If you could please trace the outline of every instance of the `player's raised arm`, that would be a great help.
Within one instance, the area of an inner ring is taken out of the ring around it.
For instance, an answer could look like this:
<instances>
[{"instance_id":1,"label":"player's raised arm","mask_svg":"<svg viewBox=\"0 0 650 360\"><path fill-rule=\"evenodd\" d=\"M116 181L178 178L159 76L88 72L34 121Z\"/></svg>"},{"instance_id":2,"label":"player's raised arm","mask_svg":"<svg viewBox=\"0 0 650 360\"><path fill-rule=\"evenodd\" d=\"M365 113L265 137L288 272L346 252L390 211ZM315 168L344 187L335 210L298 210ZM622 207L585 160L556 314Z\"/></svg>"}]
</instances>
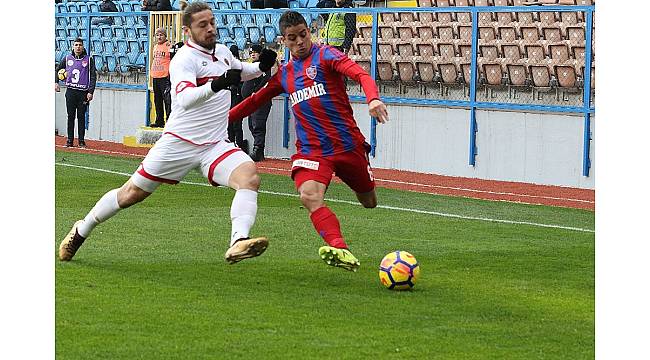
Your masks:
<instances>
[{"instance_id":1,"label":"player's raised arm","mask_svg":"<svg viewBox=\"0 0 650 360\"><path fill-rule=\"evenodd\" d=\"M333 48L329 48L327 54L331 61L333 69L357 82L361 85L366 96L366 100L369 107L369 114L377 119L381 123L388 121L388 113L385 105L380 99L378 89L374 80L363 68L344 54Z\"/></svg>"},{"instance_id":2,"label":"player's raised arm","mask_svg":"<svg viewBox=\"0 0 650 360\"><path fill-rule=\"evenodd\" d=\"M272 98L280 94L284 91L279 79L279 71L269 81L266 86L245 99L229 111L229 122L233 122L242 120L245 117L249 115L259 108L263 104L269 102Z\"/></svg>"},{"instance_id":3,"label":"player's raised arm","mask_svg":"<svg viewBox=\"0 0 650 360\"><path fill-rule=\"evenodd\" d=\"M197 76L193 63L186 61L182 58L176 58L177 61L172 62L170 68L170 75L172 90L176 92L176 97L175 101L184 109L189 109L209 99L213 94L241 81L241 69L231 69L223 74L197 87L196 80Z\"/></svg>"}]
</instances>

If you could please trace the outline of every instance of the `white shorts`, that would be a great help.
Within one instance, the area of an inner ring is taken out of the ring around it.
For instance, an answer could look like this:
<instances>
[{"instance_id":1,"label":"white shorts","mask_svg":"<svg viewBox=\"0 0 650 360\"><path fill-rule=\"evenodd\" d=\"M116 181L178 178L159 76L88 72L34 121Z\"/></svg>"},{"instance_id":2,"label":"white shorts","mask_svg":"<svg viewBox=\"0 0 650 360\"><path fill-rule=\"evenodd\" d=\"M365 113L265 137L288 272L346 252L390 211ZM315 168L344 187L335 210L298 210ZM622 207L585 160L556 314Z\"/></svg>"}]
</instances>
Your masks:
<instances>
[{"instance_id":1,"label":"white shorts","mask_svg":"<svg viewBox=\"0 0 650 360\"><path fill-rule=\"evenodd\" d=\"M214 186L227 186L232 171L244 162L252 162L252 159L239 148L227 141L220 141L216 144L198 145L182 140L170 134L165 133L155 144L148 153L136 171L131 177L132 182L144 191L152 193L161 183L176 184L182 180L190 170L199 167L204 177Z\"/></svg>"}]
</instances>

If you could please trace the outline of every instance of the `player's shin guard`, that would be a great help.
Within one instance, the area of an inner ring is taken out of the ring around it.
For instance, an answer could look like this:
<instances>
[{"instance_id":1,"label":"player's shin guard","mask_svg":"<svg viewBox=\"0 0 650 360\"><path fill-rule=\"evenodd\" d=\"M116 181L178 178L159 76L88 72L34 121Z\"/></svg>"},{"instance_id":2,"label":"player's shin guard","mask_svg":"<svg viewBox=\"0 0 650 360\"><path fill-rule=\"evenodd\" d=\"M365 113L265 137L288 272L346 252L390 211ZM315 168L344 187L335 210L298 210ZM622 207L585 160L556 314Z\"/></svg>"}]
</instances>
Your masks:
<instances>
[{"instance_id":1,"label":"player's shin guard","mask_svg":"<svg viewBox=\"0 0 650 360\"><path fill-rule=\"evenodd\" d=\"M98 224L107 220L121 210L118 203L117 197L118 189L114 189L106 193L96 204L86 216L81 224L78 225L77 231L82 237L87 238L91 232Z\"/></svg>"},{"instance_id":2,"label":"player's shin guard","mask_svg":"<svg viewBox=\"0 0 650 360\"><path fill-rule=\"evenodd\" d=\"M309 215L315 229L328 245L337 248L347 249L348 247L343 238L340 228L340 224L335 214L327 207L323 206Z\"/></svg>"},{"instance_id":3,"label":"player's shin guard","mask_svg":"<svg viewBox=\"0 0 650 360\"><path fill-rule=\"evenodd\" d=\"M236 191L235 195L232 202L230 214L232 225L231 239L230 243L231 247L238 239L249 237L250 230L254 224L256 218L257 208L257 199L258 193L255 191L247 189L241 189Z\"/></svg>"}]
</instances>

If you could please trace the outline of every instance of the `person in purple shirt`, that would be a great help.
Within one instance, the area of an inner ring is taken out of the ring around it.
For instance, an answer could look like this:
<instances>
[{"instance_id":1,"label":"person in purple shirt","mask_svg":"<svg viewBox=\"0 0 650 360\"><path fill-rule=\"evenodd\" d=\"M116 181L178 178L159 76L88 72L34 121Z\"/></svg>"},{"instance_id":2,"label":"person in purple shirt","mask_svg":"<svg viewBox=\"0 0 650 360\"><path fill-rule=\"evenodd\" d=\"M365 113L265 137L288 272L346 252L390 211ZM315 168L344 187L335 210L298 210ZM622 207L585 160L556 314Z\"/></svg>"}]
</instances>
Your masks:
<instances>
[{"instance_id":1,"label":"person in purple shirt","mask_svg":"<svg viewBox=\"0 0 650 360\"><path fill-rule=\"evenodd\" d=\"M94 60L86 51L81 38L76 38L73 43L73 51L63 59L61 61L56 68L55 75L55 91L60 93L60 88L58 74L59 70L65 69L66 77L62 80L67 88L65 95L66 99L67 117L67 138L66 147L72 147L74 137L75 117L77 119L78 127L78 141L79 147L86 147L84 136L85 136L85 117L89 102L93 99L93 95L96 83L96 72Z\"/></svg>"}]
</instances>

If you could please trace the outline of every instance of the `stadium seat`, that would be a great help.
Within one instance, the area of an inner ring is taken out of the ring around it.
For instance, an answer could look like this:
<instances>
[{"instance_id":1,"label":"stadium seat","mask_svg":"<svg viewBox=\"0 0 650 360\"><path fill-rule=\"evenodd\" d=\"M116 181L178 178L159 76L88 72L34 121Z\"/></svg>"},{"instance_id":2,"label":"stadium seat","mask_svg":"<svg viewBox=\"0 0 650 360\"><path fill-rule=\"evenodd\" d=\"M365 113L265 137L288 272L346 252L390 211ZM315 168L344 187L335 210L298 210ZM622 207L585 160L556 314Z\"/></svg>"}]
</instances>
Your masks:
<instances>
[{"instance_id":1,"label":"stadium seat","mask_svg":"<svg viewBox=\"0 0 650 360\"><path fill-rule=\"evenodd\" d=\"M423 24L431 24L435 21L437 21L435 15L435 13L425 12L420 12L419 15L420 23Z\"/></svg>"},{"instance_id":2,"label":"stadium seat","mask_svg":"<svg viewBox=\"0 0 650 360\"><path fill-rule=\"evenodd\" d=\"M537 45L527 44L529 45L525 45L525 53L527 58L532 61L540 61L545 60L546 56L543 45Z\"/></svg>"},{"instance_id":3,"label":"stadium seat","mask_svg":"<svg viewBox=\"0 0 650 360\"><path fill-rule=\"evenodd\" d=\"M435 66L432 61L434 57L427 57L429 58L421 57L415 57L414 61L417 72L419 76L419 80L426 83L433 82L435 78L436 71L435 70Z\"/></svg>"},{"instance_id":4,"label":"stadium seat","mask_svg":"<svg viewBox=\"0 0 650 360\"><path fill-rule=\"evenodd\" d=\"M80 33L78 29L74 28L69 28L66 30L67 34L67 38L71 40L73 40L79 37L80 37Z\"/></svg>"},{"instance_id":5,"label":"stadium seat","mask_svg":"<svg viewBox=\"0 0 650 360\"><path fill-rule=\"evenodd\" d=\"M564 43L557 43L555 44L550 44L549 47L549 52L550 58L559 61L563 62L569 59L569 51L568 46Z\"/></svg>"},{"instance_id":6,"label":"stadium seat","mask_svg":"<svg viewBox=\"0 0 650 360\"><path fill-rule=\"evenodd\" d=\"M402 40L405 41L410 41L414 36L413 28L411 26L403 25L398 23L398 25L396 25L397 38Z\"/></svg>"},{"instance_id":7,"label":"stadium seat","mask_svg":"<svg viewBox=\"0 0 650 360\"><path fill-rule=\"evenodd\" d=\"M434 55L434 48L433 46L430 42L424 41L420 42L416 42L416 49L419 56L424 58L433 57Z\"/></svg>"},{"instance_id":8,"label":"stadium seat","mask_svg":"<svg viewBox=\"0 0 650 360\"><path fill-rule=\"evenodd\" d=\"M510 26L499 26L497 30L498 32L499 38L501 41L512 42L517 40L517 32L515 28Z\"/></svg>"},{"instance_id":9,"label":"stadium seat","mask_svg":"<svg viewBox=\"0 0 650 360\"><path fill-rule=\"evenodd\" d=\"M580 63L584 64L585 60L585 47L583 46L572 46L571 48L572 58L579 62Z\"/></svg>"},{"instance_id":10,"label":"stadium seat","mask_svg":"<svg viewBox=\"0 0 650 360\"><path fill-rule=\"evenodd\" d=\"M480 56L485 59L492 61L497 59L498 57L499 59L499 54L496 45L480 45L479 48L480 52Z\"/></svg>"},{"instance_id":11,"label":"stadium seat","mask_svg":"<svg viewBox=\"0 0 650 360\"><path fill-rule=\"evenodd\" d=\"M63 4L65 4L67 12L71 12L69 13L75 12L73 13L79 12L78 3L76 2L67 2Z\"/></svg>"},{"instance_id":12,"label":"stadium seat","mask_svg":"<svg viewBox=\"0 0 650 360\"><path fill-rule=\"evenodd\" d=\"M103 45L102 41L99 39L92 39L91 42L91 50L90 48L91 53L100 54L104 52Z\"/></svg>"},{"instance_id":13,"label":"stadium seat","mask_svg":"<svg viewBox=\"0 0 650 360\"><path fill-rule=\"evenodd\" d=\"M400 81L406 83L410 83L414 82L415 78L415 67L412 61L399 57L395 62L395 66Z\"/></svg>"},{"instance_id":14,"label":"stadium seat","mask_svg":"<svg viewBox=\"0 0 650 360\"><path fill-rule=\"evenodd\" d=\"M110 40L113 38L113 34L111 26L107 25L100 25L99 30L100 28L100 34L101 38L103 41Z\"/></svg>"},{"instance_id":15,"label":"stadium seat","mask_svg":"<svg viewBox=\"0 0 650 360\"><path fill-rule=\"evenodd\" d=\"M555 12L550 12L546 11L548 12L541 12L539 15L540 23L544 25L554 25L557 21Z\"/></svg>"},{"instance_id":16,"label":"stadium seat","mask_svg":"<svg viewBox=\"0 0 650 360\"><path fill-rule=\"evenodd\" d=\"M103 56L107 71L111 73L115 73L117 70L117 61L114 55L108 54L104 54Z\"/></svg>"},{"instance_id":17,"label":"stadium seat","mask_svg":"<svg viewBox=\"0 0 650 360\"><path fill-rule=\"evenodd\" d=\"M508 80L509 85L514 86L528 86L528 76L526 70L526 66L522 64L512 64L508 63L506 65Z\"/></svg>"},{"instance_id":18,"label":"stadium seat","mask_svg":"<svg viewBox=\"0 0 650 360\"><path fill-rule=\"evenodd\" d=\"M254 44L260 44L262 40L262 32L259 27L258 27L254 24L247 24L246 27L246 31L248 39Z\"/></svg>"},{"instance_id":19,"label":"stadium seat","mask_svg":"<svg viewBox=\"0 0 650 360\"><path fill-rule=\"evenodd\" d=\"M434 38L433 37L433 29L432 27L425 24L422 24L417 26L416 27L417 38L425 40L429 41Z\"/></svg>"},{"instance_id":20,"label":"stadium seat","mask_svg":"<svg viewBox=\"0 0 650 360\"><path fill-rule=\"evenodd\" d=\"M377 76L380 81L388 82L396 80L396 72L393 68L392 62L388 60L381 60L377 59Z\"/></svg>"},{"instance_id":21,"label":"stadium seat","mask_svg":"<svg viewBox=\"0 0 650 360\"><path fill-rule=\"evenodd\" d=\"M62 28L56 28L55 32L56 38L66 38L67 36L67 34L66 29Z\"/></svg>"},{"instance_id":22,"label":"stadium seat","mask_svg":"<svg viewBox=\"0 0 650 360\"><path fill-rule=\"evenodd\" d=\"M128 74L131 63L127 57L126 54L118 53L116 56L117 64L117 68L118 72L124 75Z\"/></svg>"},{"instance_id":23,"label":"stadium seat","mask_svg":"<svg viewBox=\"0 0 650 360\"><path fill-rule=\"evenodd\" d=\"M253 25L257 26L255 23L254 19L252 14L243 14L241 15L240 16L240 21L243 26Z\"/></svg>"},{"instance_id":24,"label":"stadium seat","mask_svg":"<svg viewBox=\"0 0 650 360\"><path fill-rule=\"evenodd\" d=\"M471 13L456 13L456 21L462 24L470 24L471 22ZM455 6L460 7L472 6L474 1L470 0L456 0L455 2Z\"/></svg>"},{"instance_id":25,"label":"stadium seat","mask_svg":"<svg viewBox=\"0 0 650 360\"><path fill-rule=\"evenodd\" d=\"M533 25L528 25L530 26L521 26L520 28L522 39L525 43L531 44L536 42L540 40L540 36L538 27Z\"/></svg>"},{"instance_id":26,"label":"stadium seat","mask_svg":"<svg viewBox=\"0 0 650 360\"><path fill-rule=\"evenodd\" d=\"M65 4L63 3L57 3L59 4L55 4L56 13L59 14L67 13L67 9Z\"/></svg>"},{"instance_id":27,"label":"stadium seat","mask_svg":"<svg viewBox=\"0 0 650 360\"><path fill-rule=\"evenodd\" d=\"M132 52L139 53L143 51L144 51L144 49L140 44L140 42L136 39L131 39L127 40L127 48L128 52Z\"/></svg>"},{"instance_id":28,"label":"stadium seat","mask_svg":"<svg viewBox=\"0 0 650 360\"><path fill-rule=\"evenodd\" d=\"M127 39L136 39L138 38L138 34L136 29L131 27L127 27L125 30Z\"/></svg>"},{"instance_id":29,"label":"stadium seat","mask_svg":"<svg viewBox=\"0 0 650 360\"><path fill-rule=\"evenodd\" d=\"M412 46L411 42L405 42L397 40L400 41L396 44L398 54L403 58L413 57L415 53Z\"/></svg>"},{"instance_id":30,"label":"stadium seat","mask_svg":"<svg viewBox=\"0 0 650 360\"><path fill-rule=\"evenodd\" d=\"M460 25L462 26L458 26L458 35L459 39L464 40L471 41L472 39L472 26L470 25Z\"/></svg>"},{"instance_id":31,"label":"stadium seat","mask_svg":"<svg viewBox=\"0 0 650 360\"><path fill-rule=\"evenodd\" d=\"M437 68L439 75L440 73L441 83L449 85L462 83L463 79L459 75L458 69L455 63L451 61L443 61L437 64Z\"/></svg>"},{"instance_id":32,"label":"stadium seat","mask_svg":"<svg viewBox=\"0 0 650 360\"><path fill-rule=\"evenodd\" d=\"M411 24L416 21L419 21L418 14L417 12L399 12L398 15L399 21L405 24Z\"/></svg>"},{"instance_id":33,"label":"stadium seat","mask_svg":"<svg viewBox=\"0 0 650 360\"><path fill-rule=\"evenodd\" d=\"M366 39L360 38L359 37L357 41L356 38L352 40L354 45L356 42L357 50L358 54L366 58L370 58L372 51L371 39Z\"/></svg>"},{"instance_id":34,"label":"stadium seat","mask_svg":"<svg viewBox=\"0 0 650 360\"><path fill-rule=\"evenodd\" d=\"M103 50L104 48L104 53L108 54L112 54L115 53L115 47L112 41L113 40L102 40Z\"/></svg>"},{"instance_id":35,"label":"stadium seat","mask_svg":"<svg viewBox=\"0 0 650 360\"><path fill-rule=\"evenodd\" d=\"M454 21L454 14L445 12L444 13L440 12L438 13L437 14L437 20L442 23L450 23ZM450 1L448 0L435 0L435 6L438 7L449 7L450 5Z\"/></svg>"},{"instance_id":36,"label":"stadium seat","mask_svg":"<svg viewBox=\"0 0 650 360\"><path fill-rule=\"evenodd\" d=\"M502 56L506 59L508 63L515 63L519 61L522 57L521 49L519 45L515 43L501 43L501 52Z\"/></svg>"},{"instance_id":37,"label":"stadium seat","mask_svg":"<svg viewBox=\"0 0 650 360\"><path fill-rule=\"evenodd\" d=\"M555 76L559 87L564 88L578 88L578 79L575 67L571 65L554 65Z\"/></svg>"},{"instance_id":38,"label":"stadium seat","mask_svg":"<svg viewBox=\"0 0 650 360\"><path fill-rule=\"evenodd\" d=\"M124 27L120 26L112 26L112 30L115 37L115 38L120 39L126 39L127 37L126 32Z\"/></svg>"},{"instance_id":39,"label":"stadium seat","mask_svg":"<svg viewBox=\"0 0 650 360\"><path fill-rule=\"evenodd\" d=\"M296 0L289 0L288 3L289 8L291 9L300 8L300 3Z\"/></svg>"},{"instance_id":40,"label":"stadium seat","mask_svg":"<svg viewBox=\"0 0 650 360\"><path fill-rule=\"evenodd\" d=\"M378 58L381 59L385 60L389 60L395 55L392 42L391 42L384 40L379 40L377 47L378 51Z\"/></svg>"},{"instance_id":41,"label":"stadium seat","mask_svg":"<svg viewBox=\"0 0 650 360\"><path fill-rule=\"evenodd\" d=\"M97 53L93 55L93 56L95 63L96 70L99 72L105 72L105 66L103 58L101 54L97 54Z\"/></svg>"},{"instance_id":42,"label":"stadium seat","mask_svg":"<svg viewBox=\"0 0 650 360\"><path fill-rule=\"evenodd\" d=\"M450 26L444 25L446 26L440 26L436 27L436 35L439 40L445 40L445 41L454 39L454 32L452 27Z\"/></svg>"},{"instance_id":43,"label":"stadium seat","mask_svg":"<svg viewBox=\"0 0 650 360\"><path fill-rule=\"evenodd\" d=\"M265 42L267 43L271 43L275 42L276 38L276 27L270 24L264 24L263 26Z\"/></svg>"},{"instance_id":44,"label":"stadium seat","mask_svg":"<svg viewBox=\"0 0 650 360\"><path fill-rule=\"evenodd\" d=\"M144 26L138 26L137 29L138 34L138 38L142 38L146 39L148 38L147 33L147 28Z\"/></svg>"},{"instance_id":45,"label":"stadium seat","mask_svg":"<svg viewBox=\"0 0 650 360\"><path fill-rule=\"evenodd\" d=\"M450 59L454 57L455 57L455 49L453 44L451 43L441 42L443 43L437 43L437 54L443 59Z\"/></svg>"},{"instance_id":46,"label":"stadium seat","mask_svg":"<svg viewBox=\"0 0 650 360\"><path fill-rule=\"evenodd\" d=\"M568 40L573 44L584 44L585 40L585 30L583 27L579 26L568 26L567 28L566 26L567 40Z\"/></svg>"},{"instance_id":47,"label":"stadium seat","mask_svg":"<svg viewBox=\"0 0 650 360\"><path fill-rule=\"evenodd\" d=\"M230 29L228 26L217 26L217 31L218 39L222 40L231 39L232 37Z\"/></svg>"},{"instance_id":48,"label":"stadium seat","mask_svg":"<svg viewBox=\"0 0 650 360\"><path fill-rule=\"evenodd\" d=\"M493 27L489 26L479 26L479 39L483 40L484 41L491 41L496 39L496 35L495 30Z\"/></svg>"},{"instance_id":49,"label":"stadium seat","mask_svg":"<svg viewBox=\"0 0 650 360\"><path fill-rule=\"evenodd\" d=\"M460 44L458 47L458 53L460 56L461 57L465 59L471 59L472 48L471 44Z\"/></svg>"},{"instance_id":50,"label":"stadium seat","mask_svg":"<svg viewBox=\"0 0 650 360\"><path fill-rule=\"evenodd\" d=\"M98 5L96 2L88 2L88 6L89 12L100 12Z\"/></svg>"},{"instance_id":51,"label":"stadium seat","mask_svg":"<svg viewBox=\"0 0 650 360\"><path fill-rule=\"evenodd\" d=\"M504 84L504 74L502 66L497 62L484 62L481 68L484 75L485 85L494 86L499 86Z\"/></svg>"},{"instance_id":52,"label":"stadium seat","mask_svg":"<svg viewBox=\"0 0 650 360\"><path fill-rule=\"evenodd\" d=\"M225 10L229 10L230 8L230 3L224 0L217 0L216 3L216 9Z\"/></svg>"},{"instance_id":53,"label":"stadium seat","mask_svg":"<svg viewBox=\"0 0 650 360\"><path fill-rule=\"evenodd\" d=\"M381 24L378 28L378 37L382 39L391 39L395 38L395 36L394 31L392 26L382 25Z\"/></svg>"},{"instance_id":54,"label":"stadium seat","mask_svg":"<svg viewBox=\"0 0 650 360\"><path fill-rule=\"evenodd\" d=\"M421 7L433 7L433 0L417 0L418 6Z\"/></svg>"},{"instance_id":55,"label":"stadium seat","mask_svg":"<svg viewBox=\"0 0 650 360\"><path fill-rule=\"evenodd\" d=\"M371 73L370 62L369 58L363 57L359 55L351 55L350 58L363 68L366 72L370 74Z\"/></svg>"},{"instance_id":56,"label":"stadium seat","mask_svg":"<svg viewBox=\"0 0 650 360\"><path fill-rule=\"evenodd\" d=\"M536 87L548 88L553 86L551 72L548 65L543 62L533 64L529 67L531 75L532 85Z\"/></svg>"},{"instance_id":57,"label":"stadium seat","mask_svg":"<svg viewBox=\"0 0 650 360\"><path fill-rule=\"evenodd\" d=\"M381 13L379 14L380 20L379 22L380 26L383 25L388 25L392 24L397 21L395 13L389 12L385 13Z\"/></svg>"},{"instance_id":58,"label":"stadium seat","mask_svg":"<svg viewBox=\"0 0 650 360\"><path fill-rule=\"evenodd\" d=\"M545 40L553 42L557 42L562 41L562 33L560 28L556 27L543 27L542 29L542 33L544 37Z\"/></svg>"}]
</instances>

